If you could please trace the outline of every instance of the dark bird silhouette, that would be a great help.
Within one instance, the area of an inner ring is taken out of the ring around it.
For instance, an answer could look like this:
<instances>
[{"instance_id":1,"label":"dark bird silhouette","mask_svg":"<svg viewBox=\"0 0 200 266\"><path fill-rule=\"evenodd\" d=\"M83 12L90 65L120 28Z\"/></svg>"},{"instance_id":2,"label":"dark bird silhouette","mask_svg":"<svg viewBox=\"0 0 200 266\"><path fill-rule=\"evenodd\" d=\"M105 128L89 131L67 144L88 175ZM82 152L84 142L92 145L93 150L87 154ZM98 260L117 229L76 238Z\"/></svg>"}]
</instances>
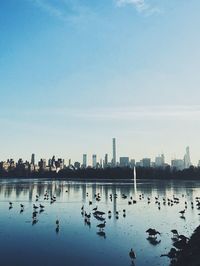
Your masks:
<instances>
[{"instance_id":1,"label":"dark bird silhouette","mask_svg":"<svg viewBox=\"0 0 200 266\"><path fill-rule=\"evenodd\" d=\"M103 222L105 223L98 224L97 227L101 230L103 230L105 227L106 221Z\"/></svg>"},{"instance_id":2,"label":"dark bird silhouette","mask_svg":"<svg viewBox=\"0 0 200 266\"><path fill-rule=\"evenodd\" d=\"M175 248L171 248L169 252L166 254L162 254L161 257L166 256L171 259L172 259L176 258L177 254L177 252Z\"/></svg>"},{"instance_id":3,"label":"dark bird silhouette","mask_svg":"<svg viewBox=\"0 0 200 266\"><path fill-rule=\"evenodd\" d=\"M161 235L159 234L161 233L157 231L154 229L150 228L147 230L146 231L149 235L149 237L156 237L157 234Z\"/></svg>"},{"instance_id":4,"label":"dark bird silhouette","mask_svg":"<svg viewBox=\"0 0 200 266\"><path fill-rule=\"evenodd\" d=\"M134 259L136 259L136 255L132 248L131 249L129 253L129 256L131 259L132 264L134 264Z\"/></svg>"},{"instance_id":5,"label":"dark bird silhouette","mask_svg":"<svg viewBox=\"0 0 200 266\"><path fill-rule=\"evenodd\" d=\"M172 229L171 232L172 232L174 236L178 236L179 235L177 230L176 229Z\"/></svg>"},{"instance_id":6,"label":"dark bird silhouette","mask_svg":"<svg viewBox=\"0 0 200 266\"><path fill-rule=\"evenodd\" d=\"M185 209L181 211L178 212L182 215L186 214L185 213Z\"/></svg>"}]
</instances>

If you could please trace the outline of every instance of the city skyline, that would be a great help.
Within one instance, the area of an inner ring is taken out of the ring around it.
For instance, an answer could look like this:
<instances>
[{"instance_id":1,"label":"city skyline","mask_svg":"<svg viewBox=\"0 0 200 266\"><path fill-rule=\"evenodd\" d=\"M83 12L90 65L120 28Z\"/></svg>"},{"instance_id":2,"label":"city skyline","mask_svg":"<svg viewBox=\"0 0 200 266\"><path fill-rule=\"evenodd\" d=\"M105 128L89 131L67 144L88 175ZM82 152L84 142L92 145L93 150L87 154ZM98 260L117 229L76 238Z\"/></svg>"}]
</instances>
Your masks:
<instances>
[{"instance_id":1,"label":"city skyline","mask_svg":"<svg viewBox=\"0 0 200 266\"><path fill-rule=\"evenodd\" d=\"M150 0L134 1L120 0L84 1L57 0L25 0L13 1L9 0L1 2L1 9L0 76L1 110L0 114L1 130L1 146L0 157L5 158L29 158L31 150L45 158L52 154L63 157L68 153L73 160L81 160L82 153L98 154L103 158L105 151L111 155L110 140L114 135L119 141L119 153L139 160L145 155L152 158L157 154L164 153L167 161L174 157L181 158L186 146L190 146L192 153L191 162L198 163L200 146L197 142L200 130L199 121L200 117L199 92L200 81L198 70L200 66L200 38L198 33L200 1L168 1Z\"/></svg>"},{"instance_id":2,"label":"city skyline","mask_svg":"<svg viewBox=\"0 0 200 266\"><path fill-rule=\"evenodd\" d=\"M152 157L144 156L137 161L134 156L130 157L126 155L117 154L118 148L116 138L112 138L112 153L105 153L102 157L95 153L90 154L86 153L82 153L82 159L80 160L76 159L72 160L70 156L68 158L60 156L58 156L58 162L64 166L68 166L73 165L76 169L81 167L85 168L89 166L94 168L99 167L108 167L127 166L158 167L165 167L168 165L175 168L182 170L182 169L189 168L191 165L200 167L200 160L196 163L191 162L190 149L188 145L185 149L185 153L181 158L173 157L170 161L166 161L164 153L157 154ZM39 165L44 163L46 169L46 165L53 166L51 162L56 162L56 156L46 158L44 157L39 157L36 161L36 154L32 152L30 161L28 159L20 158L14 159L11 157L0 161L3 162L9 161L13 164L15 161L20 163L24 162L28 162L32 165Z\"/></svg>"}]
</instances>

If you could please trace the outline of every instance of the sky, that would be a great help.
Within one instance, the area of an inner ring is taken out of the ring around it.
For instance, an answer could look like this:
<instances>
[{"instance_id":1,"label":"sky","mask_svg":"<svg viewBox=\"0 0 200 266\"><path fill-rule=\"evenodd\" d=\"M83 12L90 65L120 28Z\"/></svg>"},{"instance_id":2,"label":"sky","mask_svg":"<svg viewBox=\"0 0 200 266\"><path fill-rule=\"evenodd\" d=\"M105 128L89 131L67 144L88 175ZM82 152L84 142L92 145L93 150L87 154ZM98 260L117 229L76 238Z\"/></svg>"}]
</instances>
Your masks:
<instances>
[{"instance_id":1,"label":"sky","mask_svg":"<svg viewBox=\"0 0 200 266\"><path fill-rule=\"evenodd\" d=\"M2 0L0 11L0 160L20 157L30 160L31 153L36 153L36 159L53 157L52 156L81 161L83 153L87 153L90 159L93 153L102 159L107 152L112 158L112 138L115 137L117 142L117 156L128 156L137 160L147 156L154 159L156 155L164 153L168 163L174 158L183 158L186 146L190 147L192 163L196 164L200 158L200 104L199 100L200 96L200 36L199 32L200 20L199 12L200 8L200 0L43 0Z\"/></svg>"}]
</instances>

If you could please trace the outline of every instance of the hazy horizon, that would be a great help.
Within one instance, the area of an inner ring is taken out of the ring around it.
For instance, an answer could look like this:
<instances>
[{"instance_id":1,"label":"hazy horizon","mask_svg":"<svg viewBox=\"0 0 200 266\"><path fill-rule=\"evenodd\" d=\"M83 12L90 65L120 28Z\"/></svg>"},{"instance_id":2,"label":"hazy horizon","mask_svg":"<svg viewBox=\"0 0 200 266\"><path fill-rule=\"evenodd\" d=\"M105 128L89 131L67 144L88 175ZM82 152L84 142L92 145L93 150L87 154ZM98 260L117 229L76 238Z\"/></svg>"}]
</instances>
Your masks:
<instances>
[{"instance_id":1,"label":"hazy horizon","mask_svg":"<svg viewBox=\"0 0 200 266\"><path fill-rule=\"evenodd\" d=\"M147 157L155 158L158 154L164 153L167 163L173 158L183 158L186 146L190 146L191 162L196 165L200 157L200 146L197 142L200 131L200 115L199 92L200 78L198 71L200 67L200 53L199 18L200 2L196 0L169 1L149 0L104 0L100 1L84 0L10 0L1 2L0 19L1 34L0 49L0 82L1 104L0 111L1 137L0 160L22 158L30 160L31 153L35 153L38 158L48 158L54 155L67 159L82 161L82 153L97 154L101 159L108 152L110 161L112 154L112 138L117 137L117 156L128 156L137 160Z\"/></svg>"}]
</instances>

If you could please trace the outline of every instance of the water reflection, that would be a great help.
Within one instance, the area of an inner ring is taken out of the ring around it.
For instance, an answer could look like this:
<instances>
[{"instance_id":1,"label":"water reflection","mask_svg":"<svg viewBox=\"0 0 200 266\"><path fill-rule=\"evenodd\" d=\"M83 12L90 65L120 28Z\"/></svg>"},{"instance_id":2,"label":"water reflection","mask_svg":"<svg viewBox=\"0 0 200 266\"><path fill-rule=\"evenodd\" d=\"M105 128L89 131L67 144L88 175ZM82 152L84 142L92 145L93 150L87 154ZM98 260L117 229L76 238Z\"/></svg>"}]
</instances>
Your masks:
<instances>
[{"instance_id":1,"label":"water reflection","mask_svg":"<svg viewBox=\"0 0 200 266\"><path fill-rule=\"evenodd\" d=\"M63 265L63 261L67 261L67 265L109 265L115 261L115 266L130 265L129 251L132 247L137 254L136 265L169 265L169 256L159 256L172 248L173 244L178 245L179 241L185 241L171 234L171 230L176 229L182 235L189 236L199 223L199 215L200 201L199 194L200 182L143 181L137 180L137 189L132 183L88 183L60 181L39 180L0 180L0 211L1 215L0 228L5 229L0 231L0 235L3 245L0 252L3 265L26 265L25 258L30 258L30 265L38 265L34 254L38 254L41 265ZM162 234L155 237L146 237L147 228L155 228ZM12 253L12 257L8 256L8 249Z\"/></svg>"}]
</instances>

